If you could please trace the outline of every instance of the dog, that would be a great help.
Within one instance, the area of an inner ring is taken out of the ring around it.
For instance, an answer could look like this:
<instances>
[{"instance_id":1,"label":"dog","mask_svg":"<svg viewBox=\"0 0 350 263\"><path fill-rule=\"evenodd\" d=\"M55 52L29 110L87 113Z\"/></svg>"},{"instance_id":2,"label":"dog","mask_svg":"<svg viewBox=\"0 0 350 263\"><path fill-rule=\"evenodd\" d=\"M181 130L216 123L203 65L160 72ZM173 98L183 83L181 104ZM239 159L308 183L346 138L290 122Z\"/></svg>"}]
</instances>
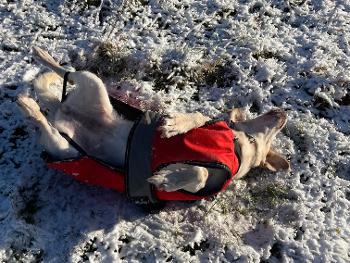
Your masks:
<instances>
[{"instance_id":1,"label":"dog","mask_svg":"<svg viewBox=\"0 0 350 263\"><path fill-rule=\"evenodd\" d=\"M34 47L33 53L36 60L54 72L45 73L34 80L34 88L38 98L39 104L33 99L26 95L19 95L17 102L27 115L33 119L40 130L40 142L48 153L56 159L75 159L81 154L66 138L72 138L88 155L114 167L121 167L125 165L129 136L133 129L134 121L123 118L113 107L103 81L93 73L86 71L75 71L69 73L45 51L38 47ZM240 149L239 166L235 172L235 179L243 178L253 167L263 167L271 171L288 170L290 166L288 160L271 147L273 140L285 125L288 118L282 109L274 109L256 118L247 120L243 109L233 109L230 115L230 122L235 124L230 131L234 135L237 145ZM149 183L158 190L167 192L184 191L195 194L205 188L209 177L209 168L199 164L195 165L184 162L174 162L162 167L151 175L144 183ZM213 120L198 112L194 113L173 113L162 117L162 121L158 128L161 138L174 138L205 126ZM50 85L59 79L65 77L65 81L75 85L75 88L63 102ZM46 116L42 113L41 108L46 110Z\"/></svg>"}]
</instances>

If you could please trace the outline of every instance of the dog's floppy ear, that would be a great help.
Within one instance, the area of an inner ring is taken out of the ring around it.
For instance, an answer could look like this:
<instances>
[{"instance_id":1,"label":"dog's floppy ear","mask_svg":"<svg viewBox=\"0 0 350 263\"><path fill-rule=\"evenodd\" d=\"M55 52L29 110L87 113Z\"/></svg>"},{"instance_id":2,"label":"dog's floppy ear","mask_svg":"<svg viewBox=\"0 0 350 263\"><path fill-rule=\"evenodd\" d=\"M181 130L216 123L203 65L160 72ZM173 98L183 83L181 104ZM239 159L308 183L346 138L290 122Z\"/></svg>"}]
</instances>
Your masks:
<instances>
[{"instance_id":1,"label":"dog's floppy ear","mask_svg":"<svg viewBox=\"0 0 350 263\"><path fill-rule=\"evenodd\" d=\"M288 161L285 157L271 149L270 149L266 157L266 160L264 164L263 163L263 167L268 169L269 170L274 172L280 170L288 170L290 167L290 165Z\"/></svg>"},{"instance_id":2,"label":"dog's floppy ear","mask_svg":"<svg viewBox=\"0 0 350 263\"><path fill-rule=\"evenodd\" d=\"M234 110L233 108L230 114L230 120L233 122L241 122L246 120L246 118L245 109L243 108L235 108Z\"/></svg>"}]
</instances>

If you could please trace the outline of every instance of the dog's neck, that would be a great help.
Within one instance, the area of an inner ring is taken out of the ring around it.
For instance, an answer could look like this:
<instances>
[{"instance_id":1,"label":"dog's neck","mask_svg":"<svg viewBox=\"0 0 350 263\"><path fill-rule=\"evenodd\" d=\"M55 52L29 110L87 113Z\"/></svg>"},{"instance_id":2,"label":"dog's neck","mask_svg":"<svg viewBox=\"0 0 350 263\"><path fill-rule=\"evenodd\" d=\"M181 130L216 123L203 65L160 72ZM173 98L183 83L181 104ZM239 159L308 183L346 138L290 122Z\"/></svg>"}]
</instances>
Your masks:
<instances>
[{"instance_id":1,"label":"dog's neck","mask_svg":"<svg viewBox=\"0 0 350 263\"><path fill-rule=\"evenodd\" d=\"M249 172L251 168L255 167L260 165L261 161L261 155L262 157L260 146L259 148L258 142L256 138L254 138L254 140L244 132L240 131L235 131L234 129L234 133L237 138L238 138L238 142L241 149L240 163L240 167L238 171L235 176L236 180L242 177Z\"/></svg>"}]
</instances>

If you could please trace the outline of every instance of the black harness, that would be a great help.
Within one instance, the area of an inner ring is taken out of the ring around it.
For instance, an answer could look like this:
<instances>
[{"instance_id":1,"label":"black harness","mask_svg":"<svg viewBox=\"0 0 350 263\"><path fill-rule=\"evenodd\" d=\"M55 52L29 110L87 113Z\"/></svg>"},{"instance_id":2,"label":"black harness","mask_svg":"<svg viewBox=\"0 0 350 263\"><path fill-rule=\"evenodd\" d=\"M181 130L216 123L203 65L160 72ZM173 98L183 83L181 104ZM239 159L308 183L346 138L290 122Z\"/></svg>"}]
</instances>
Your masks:
<instances>
[{"instance_id":1,"label":"black harness","mask_svg":"<svg viewBox=\"0 0 350 263\"><path fill-rule=\"evenodd\" d=\"M67 91L68 75L71 73L68 71L64 74L63 83L63 87L61 99L61 103L63 103L67 98Z\"/></svg>"}]
</instances>

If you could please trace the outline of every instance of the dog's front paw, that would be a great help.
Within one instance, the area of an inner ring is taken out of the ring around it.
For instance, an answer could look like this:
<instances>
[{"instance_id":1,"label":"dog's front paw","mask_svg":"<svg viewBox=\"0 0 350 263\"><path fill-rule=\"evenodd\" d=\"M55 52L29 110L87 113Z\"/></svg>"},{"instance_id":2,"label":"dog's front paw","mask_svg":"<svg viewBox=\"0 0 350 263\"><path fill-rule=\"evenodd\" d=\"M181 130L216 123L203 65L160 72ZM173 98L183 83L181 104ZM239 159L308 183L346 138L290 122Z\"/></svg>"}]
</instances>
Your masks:
<instances>
[{"instance_id":1,"label":"dog's front paw","mask_svg":"<svg viewBox=\"0 0 350 263\"><path fill-rule=\"evenodd\" d=\"M187 115L185 114L177 113L173 113L168 115L167 115L164 120L162 125L160 127L161 132L161 136L164 138L169 138L176 135L185 133L192 129L192 125L189 125Z\"/></svg>"},{"instance_id":2,"label":"dog's front paw","mask_svg":"<svg viewBox=\"0 0 350 263\"><path fill-rule=\"evenodd\" d=\"M161 136L164 138L168 138L179 134L183 134L195 128L201 127L201 126L205 125L206 122L210 121L210 118L205 116L198 112L194 113L173 113L165 117L164 121L160 128L161 132Z\"/></svg>"}]
</instances>

